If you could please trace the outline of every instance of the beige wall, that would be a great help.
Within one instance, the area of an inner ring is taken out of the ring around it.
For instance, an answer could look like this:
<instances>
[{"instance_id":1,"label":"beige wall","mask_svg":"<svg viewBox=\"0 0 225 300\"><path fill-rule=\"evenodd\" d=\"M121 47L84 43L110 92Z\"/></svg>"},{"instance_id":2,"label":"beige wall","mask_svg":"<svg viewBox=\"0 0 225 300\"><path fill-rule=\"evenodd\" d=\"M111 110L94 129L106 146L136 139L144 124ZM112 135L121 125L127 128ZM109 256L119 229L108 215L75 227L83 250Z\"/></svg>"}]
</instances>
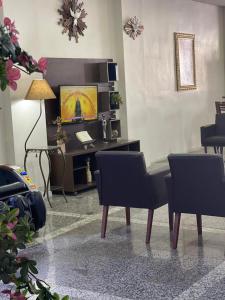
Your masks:
<instances>
[{"instance_id":1,"label":"beige wall","mask_svg":"<svg viewBox=\"0 0 225 300\"><path fill-rule=\"evenodd\" d=\"M119 63L119 69L121 81L119 88L124 97L124 73L122 44L122 31L121 27L122 21L121 8L121 4L120 0L93 0L85 1L85 8L88 13L86 20L88 28L85 32L84 37L80 37L78 45L75 40L69 41L68 36L61 34L62 27L57 24L60 16L57 11L63 1L53 0L40 0L36 1L24 0L17 1L13 0L6 0L4 3L4 14L16 21L16 25L20 33L20 41L21 47L25 49L36 58L43 57L64 57L87 58L112 58ZM40 76L40 74L34 74L31 76L23 76L19 83L19 87L16 93L11 92L12 104L12 110L16 164L23 164L24 152L24 142L38 115L39 111L39 104L34 101L23 100L30 83L32 79ZM46 129L44 114L29 142L29 147L43 146L47 144ZM37 168L37 162L35 157L29 161L29 169L32 170L32 175L41 183ZM123 125L123 134L126 135L126 112L123 108L121 115ZM119 35L115 32L119 30Z\"/></svg>"},{"instance_id":2,"label":"beige wall","mask_svg":"<svg viewBox=\"0 0 225 300\"><path fill-rule=\"evenodd\" d=\"M40 0L36 1L24 0L5 0L4 5L4 14L14 19L20 33L20 45L37 58L41 56L54 57L111 58L119 62L120 74L120 90L126 102L122 108L123 136L126 137L128 123L128 133L130 139L140 139L148 163L166 157L169 152L183 152L200 147L199 127L212 121L214 117L214 100L220 98L224 93L224 38L223 9L213 6L186 0L84 0L85 8L88 13L86 21L88 28L77 44L73 41L69 42L67 36L61 34L62 28L56 24L60 16L56 13L62 1L56 0ZM196 33L196 57L198 90L185 92L177 92L175 88L174 57L174 47L173 36L174 32ZM22 164L24 155L23 144L28 133L38 114L38 103L22 100L33 77L38 77L37 73L31 77L25 76L20 80L18 92L10 94L12 101L13 132L15 156L17 164ZM123 25L127 18L135 15L139 16L145 27L144 34L134 41L123 32ZM30 146L46 145L46 128L44 117L30 142ZM30 163L35 172L36 161Z\"/></svg>"},{"instance_id":3,"label":"beige wall","mask_svg":"<svg viewBox=\"0 0 225 300\"><path fill-rule=\"evenodd\" d=\"M224 95L224 34L223 9L215 6L184 0L122 0L122 12L124 21L130 16L138 15L145 27L144 34L134 41L124 34L124 50L128 122L128 134L130 139L139 138L148 163L166 157L169 152L186 152L200 147L200 126L214 120L215 111L214 106L214 101ZM196 65L198 89L194 91L177 92L175 88L174 49L173 32L195 33L196 37Z\"/></svg>"}]
</instances>

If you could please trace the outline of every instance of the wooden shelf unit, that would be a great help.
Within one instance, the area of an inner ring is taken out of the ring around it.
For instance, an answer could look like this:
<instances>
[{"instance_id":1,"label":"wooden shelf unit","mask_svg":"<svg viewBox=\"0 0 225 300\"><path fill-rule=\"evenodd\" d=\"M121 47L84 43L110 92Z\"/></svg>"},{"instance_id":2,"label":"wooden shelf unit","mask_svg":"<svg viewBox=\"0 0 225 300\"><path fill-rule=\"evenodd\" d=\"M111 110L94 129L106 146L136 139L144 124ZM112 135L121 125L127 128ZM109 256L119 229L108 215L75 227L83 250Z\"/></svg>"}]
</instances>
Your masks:
<instances>
[{"instance_id":1,"label":"wooden shelf unit","mask_svg":"<svg viewBox=\"0 0 225 300\"><path fill-rule=\"evenodd\" d=\"M66 193L76 193L96 186L94 177L94 173L97 168L95 154L98 151L116 150L119 151L140 151L140 141L135 141L119 140L118 142L114 141L121 136L121 129L120 120L116 119L116 111L119 107L112 106L111 95L119 92L114 89L114 82L118 80L118 65L111 59L89 59L67 58L48 58L48 64L47 71L44 77L49 83L57 98L53 101L45 101L45 107L47 131L48 145L56 145L56 134L57 126L52 123L60 113L60 86L67 85L98 85L98 113L105 113L110 115L107 127L107 131L110 143L103 143L103 133L102 122L98 119L91 121L85 121L81 123L67 123L63 124L63 129L66 133L68 138L66 145L66 150L65 157L66 163L64 187ZM51 155L51 161L52 167L50 180L52 191L62 180L62 172L63 166L58 154L55 153ZM81 144L75 136L75 133L81 131L88 131L91 137L96 141L95 148L83 149ZM93 182L87 183L87 160L90 159L90 168ZM116 138L112 136L113 130L118 130L118 135Z\"/></svg>"}]
</instances>

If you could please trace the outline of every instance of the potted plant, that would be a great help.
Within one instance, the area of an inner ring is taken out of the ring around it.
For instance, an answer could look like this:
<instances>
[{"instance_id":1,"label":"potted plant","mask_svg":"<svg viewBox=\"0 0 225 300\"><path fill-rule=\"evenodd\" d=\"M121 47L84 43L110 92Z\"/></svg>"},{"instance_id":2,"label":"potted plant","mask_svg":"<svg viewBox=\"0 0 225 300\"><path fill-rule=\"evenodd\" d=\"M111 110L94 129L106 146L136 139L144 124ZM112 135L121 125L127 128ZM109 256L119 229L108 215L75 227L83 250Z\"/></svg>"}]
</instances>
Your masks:
<instances>
[{"instance_id":1,"label":"potted plant","mask_svg":"<svg viewBox=\"0 0 225 300\"><path fill-rule=\"evenodd\" d=\"M37 277L38 271L36 261L30 259L22 254L22 249L26 249L26 243L31 242L34 232L32 231L28 217L18 218L19 213L19 209L10 209L7 205L0 201L0 281L7 285L6 289L0 292L8 296L10 300L25 300L33 296L32 299L41 300L69 300L68 296L61 297L56 293L52 293L48 284Z\"/></svg>"},{"instance_id":2,"label":"potted plant","mask_svg":"<svg viewBox=\"0 0 225 300\"><path fill-rule=\"evenodd\" d=\"M57 145L61 147L62 152L65 153L66 149L65 148L65 144L67 140L68 140L67 135L65 130L63 130L62 125L62 121L61 117L58 116L54 122L53 120L53 124L56 124L57 125L56 138Z\"/></svg>"},{"instance_id":3,"label":"potted plant","mask_svg":"<svg viewBox=\"0 0 225 300\"><path fill-rule=\"evenodd\" d=\"M120 108L120 104L122 104L123 103L122 98L119 92L111 92L110 95L110 108L111 110L115 110Z\"/></svg>"}]
</instances>

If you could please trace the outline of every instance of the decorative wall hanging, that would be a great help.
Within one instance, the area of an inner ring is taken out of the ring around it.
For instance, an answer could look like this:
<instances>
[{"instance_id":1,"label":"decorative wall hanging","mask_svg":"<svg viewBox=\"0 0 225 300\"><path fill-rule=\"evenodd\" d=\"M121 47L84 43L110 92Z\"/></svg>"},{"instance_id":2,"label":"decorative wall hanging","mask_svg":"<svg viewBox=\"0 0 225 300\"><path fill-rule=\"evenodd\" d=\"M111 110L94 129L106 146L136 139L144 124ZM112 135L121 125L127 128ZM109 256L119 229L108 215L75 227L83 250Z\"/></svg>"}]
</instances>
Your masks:
<instances>
[{"instance_id":1,"label":"decorative wall hanging","mask_svg":"<svg viewBox=\"0 0 225 300\"><path fill-rule=\"evenodd\" d=\"M144 28L144 27L136 16L134 16L128 20L124 26L124 31L134 40L143 32Z\"/></svg>"},{"instance_id":2,"label":"decorative wall hanging","mask_svg":"<svg viewBox=\"0 0 225 300\"><path fill-rule=\"evenodd\" d=\"M84 4L81 1L79 4L79 0L63 0L63 5L62 3L61 9L58 9L59 14L62 16L59 21L58 24L63 26L64 28L62 32L63 34L68 32L69 40L71 40L73 36L74 37L76 41L76 43L78 43L79 35L84 36L84 31L87 27L83 19L87 16L87 14L83 8L82 8Z\"/></svg>"},{"instance_id":3,"label":"decorative wall hanging","mask_svg":"<svg viewBox=\"0 0 225 300\"><path fill-rule=\"evenodd\" d=\"M193 34L175 33L175 40L176 62L176 68L177 86L177 90L188 90L195 89L197 88L196 83L195 57L195 35Z\"/></svg>"}]
</instances>

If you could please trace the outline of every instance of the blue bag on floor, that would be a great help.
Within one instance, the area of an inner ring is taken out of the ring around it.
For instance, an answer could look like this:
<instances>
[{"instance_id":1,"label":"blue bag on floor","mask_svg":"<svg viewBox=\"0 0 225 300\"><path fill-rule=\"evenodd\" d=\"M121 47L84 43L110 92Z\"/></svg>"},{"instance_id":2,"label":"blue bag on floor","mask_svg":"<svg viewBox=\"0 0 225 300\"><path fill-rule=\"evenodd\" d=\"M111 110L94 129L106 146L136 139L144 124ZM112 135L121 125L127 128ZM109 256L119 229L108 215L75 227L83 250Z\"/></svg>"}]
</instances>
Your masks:
<instances>
[{"instance_id":1,"label":"blue bag on floor","mask_svg":"<svg viewBox=\"0 0 225 300\"><path fill-rule=\"evenodd\" d=\"M35 229L36 231L43 227L45 227L44 226L46 222L46 208L41 192L37 191L31 191L25 196L29 198L31 211L32 215L32 222L34 223Z\"/></svg>"},{"instance_id":2,"label":"blue bag on floor","mask_svg":"<svg viewBox=\"0 0 225 300\"><path fill-rule=\"evenodd\" d=\"M35 231L39 230L41 228L45 225L46 219L46 209L43 198L40 192L38 191L29 191L25 196L21 195L16 195L9 197L6 201L7 205L11 208L18 208L19 210L19 218L21 217L28 216L29 220L30 220L31 224L33 224Z\"/></svg>"}]
</instances>

